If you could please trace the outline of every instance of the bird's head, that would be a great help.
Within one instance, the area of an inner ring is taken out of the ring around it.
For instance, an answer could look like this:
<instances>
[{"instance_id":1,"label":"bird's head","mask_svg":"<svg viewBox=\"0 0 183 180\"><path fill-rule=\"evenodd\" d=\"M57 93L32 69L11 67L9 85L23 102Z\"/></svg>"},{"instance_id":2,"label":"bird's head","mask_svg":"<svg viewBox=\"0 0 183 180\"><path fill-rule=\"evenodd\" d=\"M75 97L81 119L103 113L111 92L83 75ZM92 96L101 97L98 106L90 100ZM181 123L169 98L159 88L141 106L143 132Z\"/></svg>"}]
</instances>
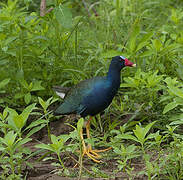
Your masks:
<instances>
[{"instance_id":1,"label":"bird's head","mask_svg":"<svg viewBox=\"0 0 183 180\"><path fill-rule=\"evenodd\" d=\"M121 70L122 68L127 66L134 67L137 65L131 62L126 58L122 56L116 56L114 57L113 57L111 62L111 66L116 69Z\"/></svg>"}]
</instances>

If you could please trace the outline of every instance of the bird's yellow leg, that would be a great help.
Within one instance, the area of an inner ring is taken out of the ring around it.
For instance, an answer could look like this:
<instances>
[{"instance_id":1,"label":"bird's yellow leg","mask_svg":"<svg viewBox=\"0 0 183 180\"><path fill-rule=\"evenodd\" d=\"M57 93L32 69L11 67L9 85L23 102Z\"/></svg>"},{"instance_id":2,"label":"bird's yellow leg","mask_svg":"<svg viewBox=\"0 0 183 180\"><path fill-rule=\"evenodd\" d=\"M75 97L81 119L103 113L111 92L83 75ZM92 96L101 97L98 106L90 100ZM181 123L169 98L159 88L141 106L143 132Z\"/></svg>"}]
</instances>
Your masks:
<instances>
[{"instance_id":1,"label":"bird's yellow leg","mask_svg":"<svg viewBox=\"0 0 183 180\"><path fill-rule=\"evenodd\" d=\"M86 127L87 138L91 139L89 138L91 138L90 135L89 128L90 130L90 121L92 120L92 116L90 116L87 122Z\"/></svg>"},{"instance_id":2,"label":"bird's yellow leg","mask_svg":"<svg viewBox=\"0 0 183 180\"><path fill-rule=\"evenodd\" d=\"M109 150L113 148L111 147L105 149L99 150L92 150L91 144L89 144L87 149L89 153L92 153L96 158L100 158L100 155L96 152L104 152ZM90 137L91 139L89 130L90 128L90 123L92 119L92 116L90 116L88 122L87 120L86 128L87 138L90 139Z\"/></svg>"},{"instance_id":3,"label":"bird's yellow leg","mask_svg":"<svg viewBox=\"0 0 183 180\"><path fill-rule=\"evenodd\" d=\"M85 154L91 159L95 162L100 163L100 161L94 158L96 158L94 155L90 154L90 153L86 147L86 145L84 141L83 134L83 129L81 129L80 133L80 137L82 142L83 150L82 156L86 155Z\"/></svg>"}]
</instances>

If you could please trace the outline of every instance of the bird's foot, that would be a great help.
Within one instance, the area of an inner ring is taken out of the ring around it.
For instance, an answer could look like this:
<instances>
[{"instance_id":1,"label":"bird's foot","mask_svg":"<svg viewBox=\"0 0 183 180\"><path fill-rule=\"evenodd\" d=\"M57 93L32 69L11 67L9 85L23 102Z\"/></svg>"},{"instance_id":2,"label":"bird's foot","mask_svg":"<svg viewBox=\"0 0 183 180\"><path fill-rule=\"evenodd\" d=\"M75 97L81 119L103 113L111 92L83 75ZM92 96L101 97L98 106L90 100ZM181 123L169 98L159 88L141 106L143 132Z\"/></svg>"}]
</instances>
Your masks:
<instances>
[{"instance_id":1,"label":"bird's foot","mask_svg":"<svg viewBox=\"0 0 183 180\"><path fill-rule=\"evenodd\" d=\"M86 146L83 150L83 155L82 153L83 156L86 155L95 162L98 163L102 162L100 160L96 160L101 157L100 155L95 152L93 152L95 151L90 148L86 148Z\"/></svg>"},{"instance_id":2,"label":"bird's foot","mask_svg":"<svg viewBox=\"0 0 183 180\"><path fill-rule=\"evenodd\" d=\"M99 163L103 161L99 160L98 159L102 156L97 153L101 152L104 152L109 150L113 148L110 147L106 149L98 150L93 150L91 146L92 145L88 145L87 149L86 146L83 150L83 157L86 153L87 156L95 162Z\"/></svg>"}]
</instances>

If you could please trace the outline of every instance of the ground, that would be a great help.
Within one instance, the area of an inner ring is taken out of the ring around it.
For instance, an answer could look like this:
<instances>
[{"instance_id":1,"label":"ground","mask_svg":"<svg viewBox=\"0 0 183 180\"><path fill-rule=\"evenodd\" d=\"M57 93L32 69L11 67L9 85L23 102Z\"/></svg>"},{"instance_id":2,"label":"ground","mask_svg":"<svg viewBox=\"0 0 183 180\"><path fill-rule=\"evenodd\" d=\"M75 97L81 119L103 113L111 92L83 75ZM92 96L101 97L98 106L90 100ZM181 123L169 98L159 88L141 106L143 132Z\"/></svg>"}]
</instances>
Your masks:
<instances>
[{"instance_id":1,"label":"ground","mask_svg":"<svg viewBox=\"0 0 183 180\"><path fill-rule=\"evenodd\" d=\"M54 166L50 164L53 163L53 160L43 161L36 161L44 154L39 154L29 159L32 164L34 168L25 167L24 171L28 180L54 180L71 179L69 176L69 178L65 177L61 177L61 175L56 174L60 171ZM114 172L117 168L117 164L115 159L113 160L104 160L104 164L102 165L97 165L101 171L105 173L106 174L111 175L112 179L118 180L125 179L129 179L127 173L120 172L114 173ZM65 134L68 133L73 130L71 127L66 124L64 118L58 121L54 121L50 123L51 129L51 133L57 136L61 134ZM37 142L48 143L47 130L48 129L44 128L42 130L32 136L32 141L26 144L26 146L30 148L33 152L37 150L34 146L39 143ZM132 161L132 163L131 163L134 168L134 174L136 174L142 170L144 166L144 165L141 161L141 159L137 159ZM64 163L66 167L70 169L74 172L78 172L79 171L79 167L77 167L73 168L76 163L70 158L68 158ZM93 174L91 167L95 165L94 164L89 158L85 156L83 160L83 166L89 170ZM143 180L148 178L141 175L137 177L133 177L133 179L138 180ZM104 178L91 178L85 177L87 178L81 178L86 180L93 179L106 179ZM73 157L78 160L78 157L72 154L69 154ZM76 119L75 115L70 117L71 118ZM66 155L62 154L61 154L61 158L62 158ZM56 157L56 156L52 154L48 156L51 156ZM76 177L72 179L78 179Z\"/></svg>"}]
</instances>

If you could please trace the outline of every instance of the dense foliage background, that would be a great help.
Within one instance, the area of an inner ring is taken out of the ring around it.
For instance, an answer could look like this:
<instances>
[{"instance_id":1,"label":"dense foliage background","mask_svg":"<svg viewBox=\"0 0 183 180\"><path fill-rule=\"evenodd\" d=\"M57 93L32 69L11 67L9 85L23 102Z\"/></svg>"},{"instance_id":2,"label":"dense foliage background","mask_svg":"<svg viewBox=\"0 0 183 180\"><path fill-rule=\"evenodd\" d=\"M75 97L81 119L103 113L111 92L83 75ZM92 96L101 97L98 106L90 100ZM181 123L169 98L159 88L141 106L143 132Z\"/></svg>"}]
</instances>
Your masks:
<instances>
[{"instance_id":1,"label":"dense foliage background","mask_svg":"<svg viewBox=\"0 0 183 180\"><path fill-rule=\"evenodd\" d=\"M125 68L121 74L122 83L118 94L111 105L99 119L93 122L95 138L92 140L98 142L99 146L107 143L113 147L113 154L107 158L116 159L116 172L124 171L130 179L142 175L150 179L183 179L183 143L182 138L183 108L183 0L103 0L81 1L47 0L47 9L54 8L44 16L39 16L40 0L5 0L0 2L0 105L1 109L0 120L1 133L0 144L0 163L3 164L0 173L2 179L10 178L19 178L25 176L21 169L23 162L29 164L28 159L34 154L29 150L25 150L24 145L32 140L30 136L47 126L48 135L51 139L52 144L58 144L58 149L51 149L48 143L36 146L54 152L58 155L58 160L64 170L61 175L69 176L68 169L60 158L60 152L73 151L80 147L80 140L73 135L82 124L82 119L78 122L76 130L70 133L67 138L60 136L56 137L50 133L49 121L54 118L48 107L57 100L51 86L57 85L64 86L71 86L84 79L100 75L106 75L111 57L118 55L123 55L137 64L137 68ZM136 174L130 161L142 156L144 169ZM104 172L98 172L102 164L92 168L93 175L100 177L110 177ZM30 116L35 120L28 127L25 123ZM70 150L64 143L70 139ZM26 157L25 162L21 157Z\"/></svg>"}]
</instances>

